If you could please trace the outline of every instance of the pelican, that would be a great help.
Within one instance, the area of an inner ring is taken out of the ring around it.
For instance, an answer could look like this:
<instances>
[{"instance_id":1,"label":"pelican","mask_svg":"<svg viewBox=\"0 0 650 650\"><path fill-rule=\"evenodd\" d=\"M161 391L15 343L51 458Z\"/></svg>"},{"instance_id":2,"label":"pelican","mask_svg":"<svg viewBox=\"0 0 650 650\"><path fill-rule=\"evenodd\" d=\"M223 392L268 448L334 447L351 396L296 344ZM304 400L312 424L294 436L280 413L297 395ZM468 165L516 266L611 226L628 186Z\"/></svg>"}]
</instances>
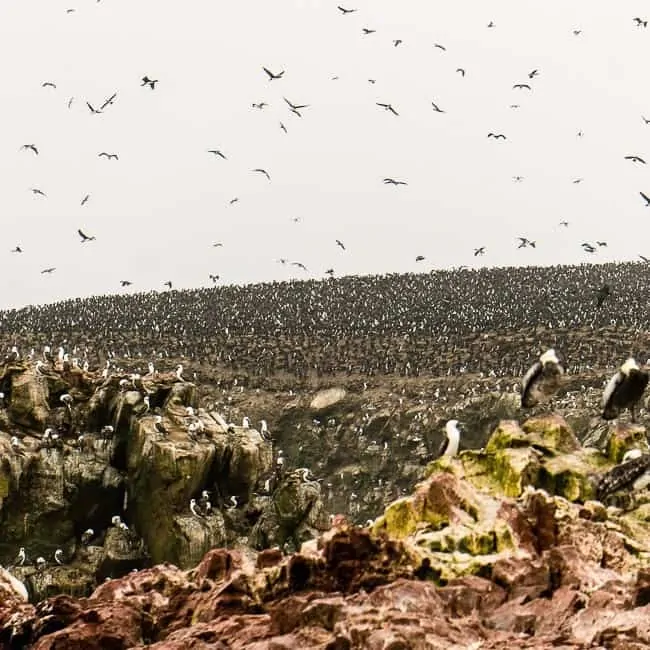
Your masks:
<instances>
[{"instance_id":1,"label":"pelican","mask_svg":"<svg viewBox=\"0 0 650 650\"><path fill-rule=\"evenodd\" d=\"M649 378L648 372L640 368L635 359L630 357L625 361L606 386L602 397L603 419L610 420L617 418L621 410L630 409L632 422L636 422L635 407L640 400L647 386Z\"/></svg>"},{"instance_id":2,"label":"pelican","mask_svg":"<svg viewBox=\"0 0 650 650\"><path fill-rule=\"evenodd\" d=\"M539 359L531 366L522 380L521 393L521 404L523 408L529 408L537 404L544 397L548 398L556 392L559 387L560 378L565 372L564 368L559 358L554 349L549 349L540 355Z\"/></svg>"}]
</instances>

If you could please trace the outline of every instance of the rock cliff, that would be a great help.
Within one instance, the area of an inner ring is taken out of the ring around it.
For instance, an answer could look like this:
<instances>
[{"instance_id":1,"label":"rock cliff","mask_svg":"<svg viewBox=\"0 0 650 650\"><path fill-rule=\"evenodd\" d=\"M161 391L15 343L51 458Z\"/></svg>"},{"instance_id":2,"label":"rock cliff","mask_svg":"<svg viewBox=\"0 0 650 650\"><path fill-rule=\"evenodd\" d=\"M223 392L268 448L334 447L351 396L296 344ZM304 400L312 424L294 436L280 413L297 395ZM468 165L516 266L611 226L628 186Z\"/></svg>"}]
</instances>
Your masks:
<instances>
[{"instance_id":1,"label":"rock cliff","mask_svg":"<svg viewBox=\"0 0 650 650\"><path fill-rule=\"evenodd\" d=\"M287 648L414 650L525 648L610 648L619 650L650 647L650 537L648 523L649 492L626 486L622 495L610 494L603 504L595 499L602 477L612 470L622 453L631 448L648 449L643 428L620 425L613 429L605 452L583 447L564 419L554 415L499 423L482 450L469 450L452 459L441 459L429 464L427 477L409 494L391 503L369 527L359 528L337 515L330 530L304 543L299 551L285 556L280 550L211 549L194 568L184 570L166 562L104 583L85 598L62 594L34 604L27 602L21 584L7 574L0 575L5 598L0 610L0 641L6 648L112 648L123 650L145 646L159 650L225 648L264 650ZM304 479L292 473L292 482ZM49 566L39 572L47 577Z\"/></svg>"}]
</instances>

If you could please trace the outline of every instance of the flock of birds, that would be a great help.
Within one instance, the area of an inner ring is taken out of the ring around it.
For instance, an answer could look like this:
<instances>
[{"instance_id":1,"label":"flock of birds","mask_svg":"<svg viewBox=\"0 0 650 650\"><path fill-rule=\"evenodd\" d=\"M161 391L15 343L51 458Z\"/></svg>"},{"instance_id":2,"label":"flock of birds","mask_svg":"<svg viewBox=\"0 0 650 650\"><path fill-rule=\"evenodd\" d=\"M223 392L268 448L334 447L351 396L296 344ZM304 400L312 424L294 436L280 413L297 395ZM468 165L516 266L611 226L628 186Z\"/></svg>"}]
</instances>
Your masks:
<instances>
[{"instance_id":1,"label":"flock of birds","mask_svg":"<svg viewBox=\"0 0 650 650\"><path fill-rule=\"evenodd\" d=\"M94 103L85 99L83 103L92 116L103 116L120 100L120 91L112 91L100 102ZM512 90L521 93L532 93L538 80L545 72L537 67L526 72L526 80L513 82ZM286 70L273 70L265 65L260 65L260 72L274 88L281 87L290 72ZM166 81L146 74L137 79L135 75L131 83L140 85L144 92L156 92ZM337 11L346 20L372 20L371 16L365 16L363 10L350 6L337 5L332 7L332 11ZM280 91L280 96L290 114L302 118L313 105L309 103L292 101ZM279 257L275 260L280 264L309 273L313 265L308 261ZM84 226L75 230L82 245L103 245L101 240ZM394 102L376 100L375 106L397 120L401 114ZM607 246L607 242L601 239L594 242L585 240L579 247L590 256ZM536 249L539 243L525 235L516 236L512 244L518 249ZM43 149L39 143L28 141L20 147L22 152L38 158ZM212 147L205 150L207 154L225 164L229 163L229 155L221 148ZM97 152L96 156L109 162L120 163L120 156L118 152L104 150ZM388 175L383 178L383 185L396 187L407 186L409 181ZM646 165L645 157L634 152L624 154L623 159L635 165ZM379 30L360 24L359 31L363 38L380 37ZM30 246L19 241L10 251L15 255L30 255ZM115 278L115 286L125 288L138 285L137 278ZM251 167L250 172L272 182L272 175L266 167ZM484 243L471 248L472 257L482 257L489 253L489 247ZM503 143L509 139L506 133L491 131L486 134L487 139ZM51 92L60 92L56 80L41 81L41 86ZM35 197L46 201L48 195L41 187L31 186L30 190ZM637 16L630 19L633 25L640 29L647 28L647 19ZM83 207L89 203L92 194L81 189L79 205ZM222 279L222 271L206 273L209 282L215 284ZM173 277L160 278L160 288L166 287L171 290L175 286ZM448 113L439 102L431 101L431 110L438 115ZM646 206L650 207L650 190L639 189L639 195ZM40 274L51 275L58 269L54 263L41 268ZM270 105L266 100L251 103L253 109L263 111ZM340 237L332 239L331 245L339 247L343 251L349 250ZM456 67L456 74L463 79L469 74L465 67ZM402 38L392 38L394 48L407 46ZM426 262L427 255L414 253L413 258L417 263ZM443 44L436 42L431 45L440 52L447 52L447 47ZM570 227L570 221L563 219L557 223L561 230ZM332 266L325 270L325 275L334 276L337 270ZM513 182L520 183L526 179L523 175L514 175ZM76 101L75 97L68 97L67 108L72 108ZM289 133L284 121L280 121L279 127L283 132ZM228 201L231 206L240 200L236 195ZM641 252L638 257L646 263L650 258ZM485 27L492 30L497 26L491 20ZM576 185L584 181L583 177L572 179ZM650 124L650 119L641 115L644 125ZM223 247L224 242L214 242L212 247ZM579 37L583 30L573 29L573 34ZM375 77L367 80L373 86L378 82ZM516 110L521 104L513 103L509 107ZM577 136L583 138L585 133L578 131ZM330 79L335 82L339 77L335 75ZM67 13L75 13L75 9L69 9ZM294 217L294 221L299 221L300 217Z\"/></svg>"}]
</instances>

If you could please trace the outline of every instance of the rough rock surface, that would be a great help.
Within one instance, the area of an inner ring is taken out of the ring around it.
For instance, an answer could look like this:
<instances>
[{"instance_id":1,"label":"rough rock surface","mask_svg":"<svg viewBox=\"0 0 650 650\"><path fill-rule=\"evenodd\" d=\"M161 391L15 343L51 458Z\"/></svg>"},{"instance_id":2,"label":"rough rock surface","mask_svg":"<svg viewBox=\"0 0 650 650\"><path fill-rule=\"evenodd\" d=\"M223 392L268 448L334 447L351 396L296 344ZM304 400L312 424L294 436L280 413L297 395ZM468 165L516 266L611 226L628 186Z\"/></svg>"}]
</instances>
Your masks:
<instances>
[{"instance_id":1,"label":"rough rock surface","mask_svg":"<svg viewBox=\"0 0 650 650\"><path fill-rule=\"evenodd\" d=\"M56 596L32 605L17 597L0 605L0 642L6 648L98 648L133 649L145 646L160 650L224 648L267 650L298 648L392 650L543 648L603 648L624 650L650 647L650 537L646 528L648 499L645 490L637 494L628 508L609 507L591 499L590 484L613 465L605 455L580 448L569 426L555 415L518 424L507 420L498 426L482 453L464 452L458 458L436 461L413 493L392 503L370 528L361 529L336 516L331 530L304 544L299 552L286 556L273 548L256 554L246 550L212 549L189 571L165 563L103 583L89 597ZM503 473L492 481L486 481L486 465ZM621 429L616 438L636 441Z\"/></svg>"}]
</instances>

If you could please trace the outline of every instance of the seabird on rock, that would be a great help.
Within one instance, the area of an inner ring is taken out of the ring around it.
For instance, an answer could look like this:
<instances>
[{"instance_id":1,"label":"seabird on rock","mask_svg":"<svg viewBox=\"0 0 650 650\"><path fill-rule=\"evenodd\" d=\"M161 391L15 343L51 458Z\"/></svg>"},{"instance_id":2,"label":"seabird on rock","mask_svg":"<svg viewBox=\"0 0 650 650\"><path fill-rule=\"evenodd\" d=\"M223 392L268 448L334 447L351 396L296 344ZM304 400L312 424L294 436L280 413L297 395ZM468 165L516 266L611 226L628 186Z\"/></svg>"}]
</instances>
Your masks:
<instances>
[{"instance_id":1,"label":"seabird on rock","mask_svg":"<svg viewBox=\"0 0 650 650\"><path fill-rule=\"evenodd\" d=\"M89 545L90 541L91 541L95 534L93 529L91 528L87 528L81 536L81 543L86 546Z\"/></svg>"},{"instance_id":2,"label":"seabird on rock","mask_svg":"<svg viewBox=\"0 0 650 650\"><path fill-rule=\"evenodd\" d=\"M38 571L41 571L45 569L46 565L47 564L45 559L41 556L39 556L36 560L35 564Z\"/></svg>"},{"instance_id":3,"label":"seabird on rock","mask_svg":"<svg viewBox=\"0 0 650 650\"><path fill-rule=\"evenodd\" d=\"M163 424L163 419L161 415L156 415L154 421L154 428L156 432L161 434L162 435L167 435L168 431L167 430Z\"/></svg>"},{"instance_id":4,"label":"seabird on rock","mask_svg":"<svg viewBox=\"0 0 650 650\"><path fill-rule=\"evenodd\" d=\"M59 548L58 550L57 548L54 554L54 558L56 562L59 566L64 564L63 557L63 550Z\"/></svg>"},{"instance_id":5,"label":"seabird on rock","mask_svg":"<svg viewBox=\"0 0 650 650\"><path fill-rule=\"evenodd\" d=\"M565 371L561 361L554 349L549 349L541 355L537 361L531 366L522 380L521 393L521 404L523 408L529 408L538 404L541 399L550 397L557 391L561 377Z\"/></svg>"},{"instance_id":6,"label":"seabird on rock","mask_svg":"<svg viewBox=\"0 0 650 650\"><path fill-rule=\"evenodd\" d=\"M225 510L230 510L234 509L238 507L238 500L236 496L232 495L229 499L230 505L225 505Z\"/></svg>"},{"instance_id":7,"label":"seabird on rock","mask_svg":"<svg viewBox=\"0 0 650 650\"><path fill-rule=\"evenodd\" d=\"M184 381L184 378L182 377L183 367L182 365L178 365L178 366L175 372L176 378L180 381Z\"/></svg>"},{"instance_id":8,"label":"seabird on rock","mask_svg":"<svg viewBox=\"0 0 650 650\"><path fill-rule=\"evenodd\" d=\"M19 552L17 556L16 562L21 566L25 564L26 558L26 554L25 549L24 547L20 547Z\"/></svg>"},{"instance_id":9,"label":"seabird on rock","mask_svg":"<svg viewBox=\"0 0 650 650\"><path fill-rule=\"evenodd\" d=\"M602 397L603 419L610 420L617 418L621 410L630 409L632 422L636 422L635 407L640 400L647 386L649 378L648 372L640 368L635 359L630 357L624 362L620 368L610 380L605 389Z\"/></svg>"},{"instance_id":10,"label":"seabird on rock","mask_svg":"<svg viewBox=\"0 0 650 650\"><path fill-rule=\"evenodd\" d=\"M447 421L445 428L445 436L438 451L438 457L446 456L453 457L457 455L459 449L460 437L460 432L458 428L459 423L456 419Z\"/></svg>"},{"instance_id":11,"label":"seabird on rock","mask_svg":"<svg viewBox=\"0 0 650 650\"><path fill-rule=\"evenodd\" d=\"M250 428L250 420L249 418L245 416L243 419L242 423L242 427L245 428Z\"/></svg>"},{"instance_id":12,"label":"seabird on rock","mask_svg":"<svg viewBox=\"0 0 650 650\"><path fill-rule=\"evenodd\" d=\"M122 522L120 516L118 515L114 515L111 520L112 525L119 528L120 527L121 527Z\"/></svg>"},{"instance_id":13,"label":"seabird on rock","mask_svg":"<svg viewBox=\"0 0 650 650\"><path fill-rule=\"evenodd\" d=\"M200 511L196 501L193 497L190 501L190 505L189 506L192 513L194 515L201 518L203 517L203 515Z\"/></svg>"}]
</instances>

